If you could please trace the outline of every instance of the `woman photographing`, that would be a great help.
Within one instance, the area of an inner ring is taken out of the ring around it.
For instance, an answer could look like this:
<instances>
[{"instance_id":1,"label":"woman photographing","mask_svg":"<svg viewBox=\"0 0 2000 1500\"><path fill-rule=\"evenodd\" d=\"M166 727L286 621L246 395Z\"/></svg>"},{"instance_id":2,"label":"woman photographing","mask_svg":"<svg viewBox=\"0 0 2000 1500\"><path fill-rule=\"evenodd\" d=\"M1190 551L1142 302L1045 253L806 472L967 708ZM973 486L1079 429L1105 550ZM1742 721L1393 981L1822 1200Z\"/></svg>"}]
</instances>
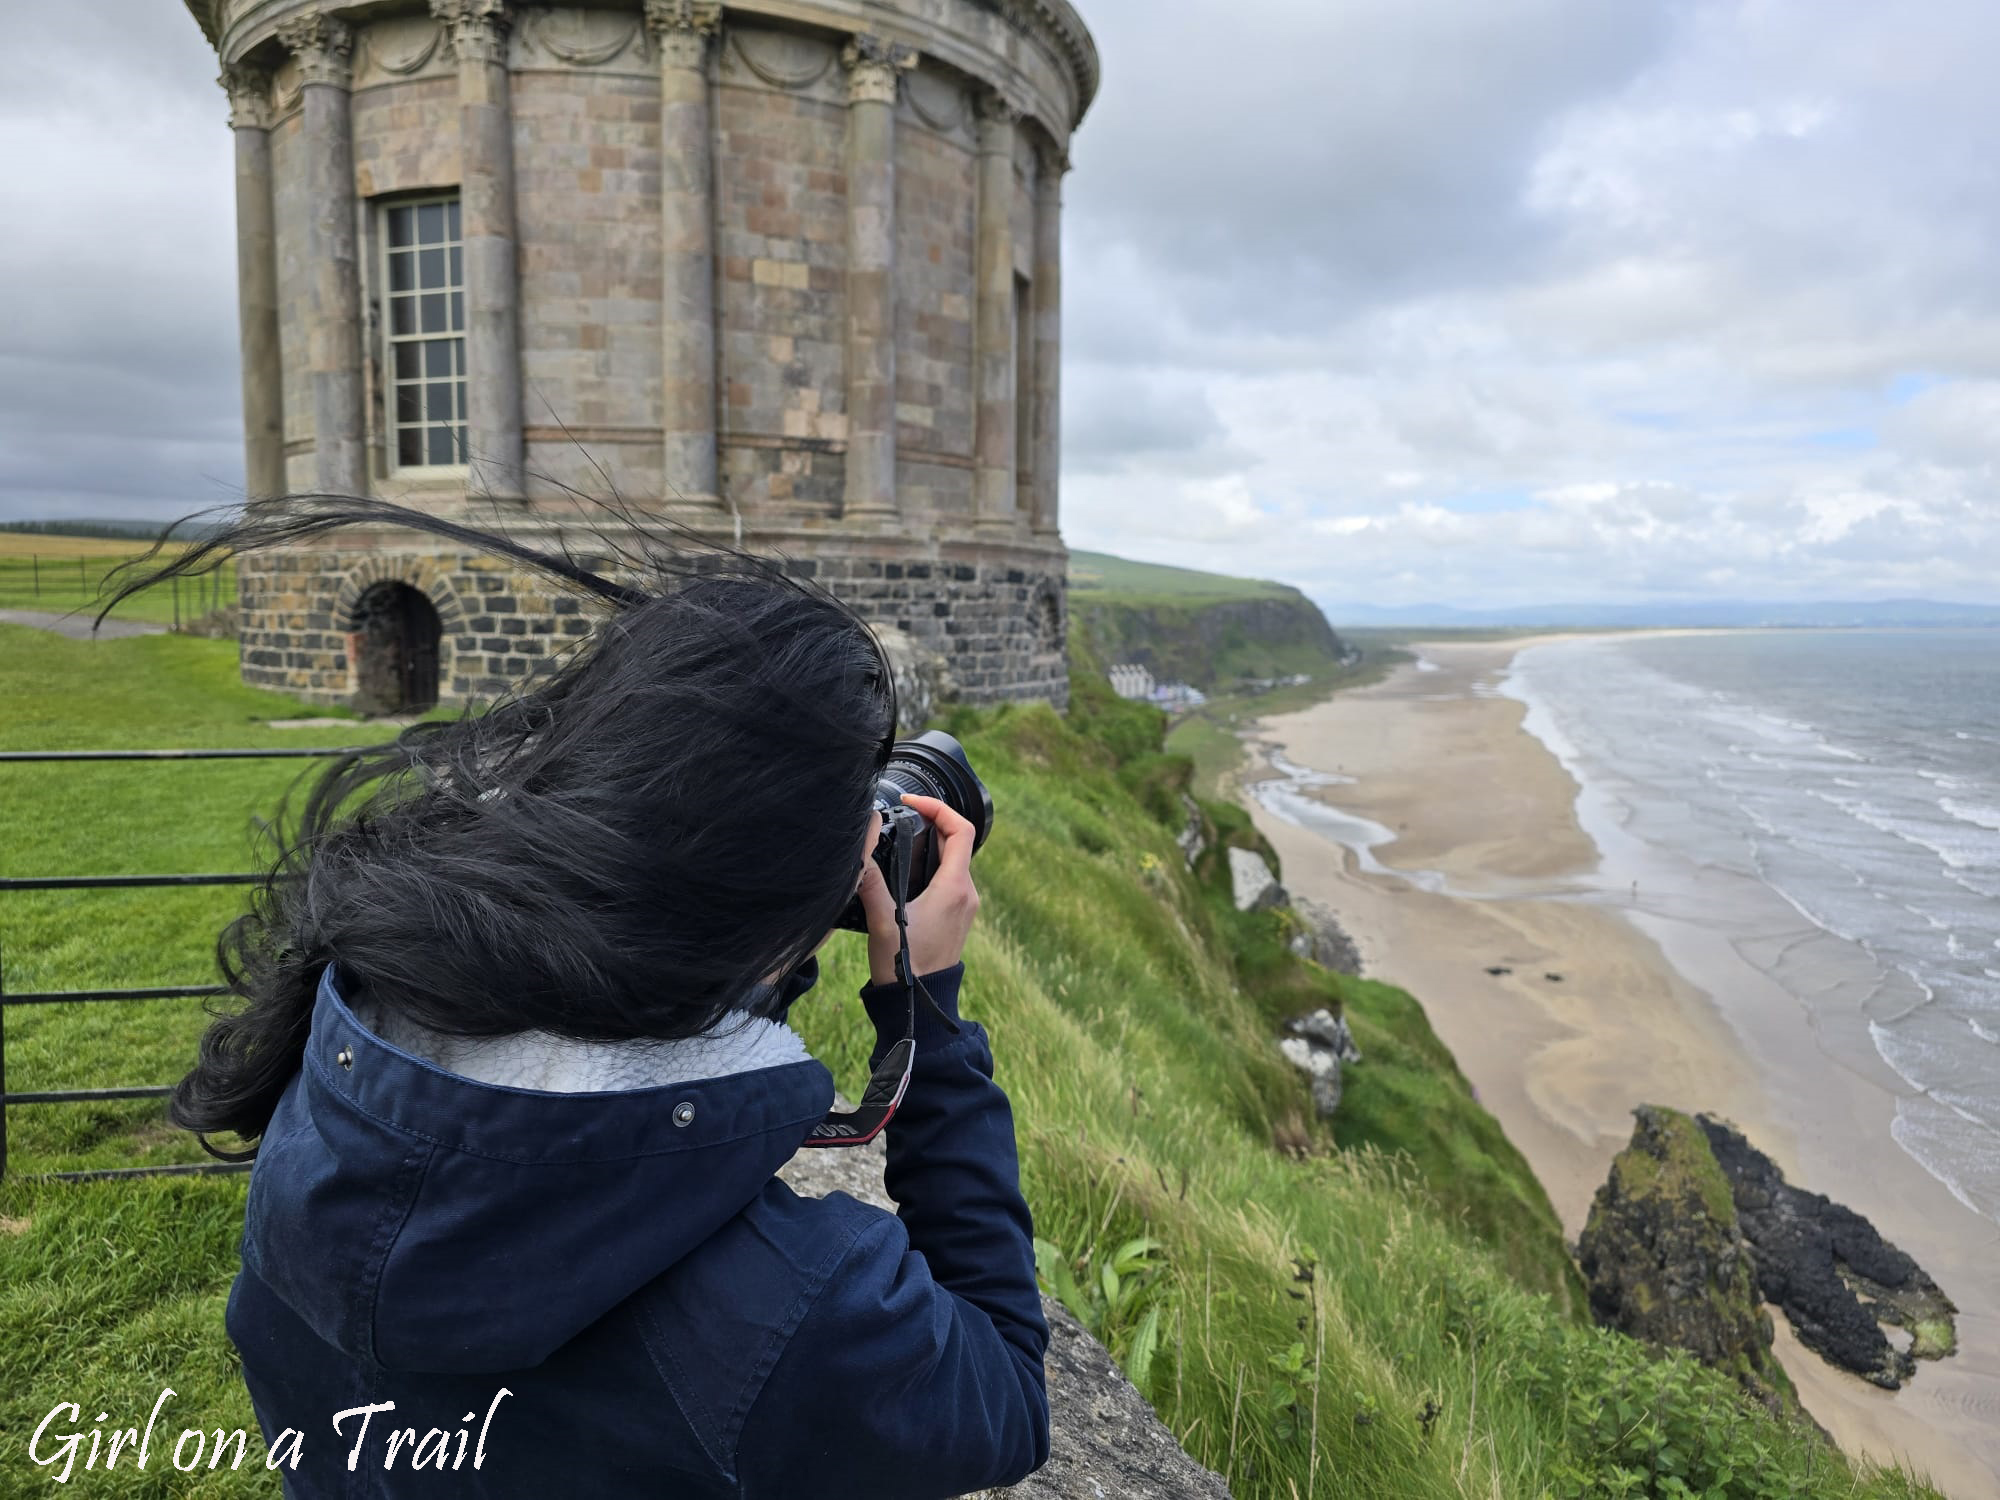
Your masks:
<instances>
[{"instance_id":1,"label":"woman photographing","mask_svg":"<svg viewBox=\"0 0 2000 1500\"><path fill-rule=\"evenodd\" d=\"M392 745L348 753L322 774L250 908L218 945L237 1010L214 1021L172 1103L173 1120L205 1137L236 1135L255 1159L227 1327L288 1496L549 1495L937 1500L1019 1480L1047 1458L1046 1343L1010 1111L984 1030L957 1013L965 941L980 902L969 871L975 828L946 801L906 794L939 850L935 876L900 912L877 861L880 779L896 737L895 685L879 643L847 607L767 560L702 541L713 557L649 556L642 587L496 535L379 501L313 500L262 509L120 591L349 525L407 525L504 559L609 607L605 625L577 656L481 714L414 726ZM833 1080L784 1019L817 972L815 953L857 895L867 923L871 981L860 996L880 1035L871 1064L905 1071L884 1132L893 1215L846 1196L803 1199L773 1175L832 1117Z\"/></svg>"}]
</instances>

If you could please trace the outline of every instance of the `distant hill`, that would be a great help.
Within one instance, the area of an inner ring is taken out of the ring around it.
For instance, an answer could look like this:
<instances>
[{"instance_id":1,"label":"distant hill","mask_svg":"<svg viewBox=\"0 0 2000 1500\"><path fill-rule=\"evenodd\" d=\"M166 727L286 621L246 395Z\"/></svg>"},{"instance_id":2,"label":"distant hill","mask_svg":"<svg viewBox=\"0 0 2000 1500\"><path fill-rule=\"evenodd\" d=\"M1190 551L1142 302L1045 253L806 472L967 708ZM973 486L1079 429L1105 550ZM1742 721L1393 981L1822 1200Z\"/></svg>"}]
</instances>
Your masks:
<instances>
[{"instance_id":1,"label":"distant hill","mask_svg":"<svg viewBox=\"0 0 2000 1500\"><path fill-rule=\"evenodd\" d=\"M1073 599L1085 594L1114 594L1127 604L1151 597L1175 600L1202 598L1303 598L1294 587L1266 580L1248 579L1126 559L1111 555L1072 549L1069 555L1068 584Z\"/></svg>"},{"instance_id":2,"label":"distant hill","mask_svg":"<svg viewBox=\"0 0 2000 1500\"><path fill-rule=\"evenodd\" d=\"M1558 604L1491 610L1470 610L1435 604L1385 607L1354 603L1324 605L1329 618L1354 627L1429 626L1473 628L1542 626L1617 628L1672 627L1899 628L2000 626L2000 606L1909 599L1870 601L1686 601L1639 605Z\"/></svg>"},{"instance_id":3,"label":"distant hill","mask_svg":"<svg viewBox=\"0 0 2000 1500\"><path fill-rule=\"evenodd\" d=\"M169 523L163 520L92 519L0 521L0 531L61 536L121 539L141 536L149 541L156 539ZM175 540L189 541L200 540L220 529L220 523L211 522L178 526L174 533Z\"/></svg>"},{"instance_id":4,"label":"distant hill","mask_svg":"<svg viewBox=\"0 0 2000 1500\"><path fill-rule=\"evenodd\" d=\"M1145 666L1160 681L1185 681L1206 692L1230 689L1246 678L1269 678L1302 673L1321 677L1340 665L1346 649L1317 606L1296 588L1267 580L1248 579L1135 561L1106 554L1071 550L1069 570L1069 600L1072 629L1081 633L1098 660L1107 665L1129 662Z\"/></svg>"}]
</instances>

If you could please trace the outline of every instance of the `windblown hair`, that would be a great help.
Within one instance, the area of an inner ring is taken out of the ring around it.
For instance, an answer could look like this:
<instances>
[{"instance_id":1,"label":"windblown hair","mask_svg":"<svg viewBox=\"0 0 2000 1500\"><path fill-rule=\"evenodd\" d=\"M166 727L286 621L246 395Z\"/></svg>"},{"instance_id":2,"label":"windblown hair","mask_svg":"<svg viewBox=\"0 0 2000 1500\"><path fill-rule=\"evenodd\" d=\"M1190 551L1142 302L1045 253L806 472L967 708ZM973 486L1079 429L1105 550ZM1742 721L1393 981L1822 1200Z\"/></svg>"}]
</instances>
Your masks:
<instances>
[{"instance_id":1,"label":"windblown hair","mask_svg":"<svg viewBox=\"0 0 2000 1500\"><path fill-rule=\"evenodd\" d=\"M168 1113L223 1159L254 1157L207 1140L213 1132L260 1137L302 1057L323 967L337 960L343 984L425 1026L455 1035L490 1036L532 1029L589 1041L687 1037L718 1024L768 975L801 963L839 919L855 889L875 785L894 741L897 699L888 658L865 621L819 586L673 522L614 511L642 553L592 527L593 543L619 560L615 579L576 558L386 502L325 495L257 504L179 556L149 569L174 527L117 584L97 618L131 593L172 576L203 573L247 552L294 544L344 526L410 527L537 572L604 615L572 655L484 708L408 727L394 742L345 753L299 783L307 795L295 821L290 793L264 831L276 850L247 910L217 940L218 965L241 1007L212 1021Z\"/></svg>"}]
</instances>

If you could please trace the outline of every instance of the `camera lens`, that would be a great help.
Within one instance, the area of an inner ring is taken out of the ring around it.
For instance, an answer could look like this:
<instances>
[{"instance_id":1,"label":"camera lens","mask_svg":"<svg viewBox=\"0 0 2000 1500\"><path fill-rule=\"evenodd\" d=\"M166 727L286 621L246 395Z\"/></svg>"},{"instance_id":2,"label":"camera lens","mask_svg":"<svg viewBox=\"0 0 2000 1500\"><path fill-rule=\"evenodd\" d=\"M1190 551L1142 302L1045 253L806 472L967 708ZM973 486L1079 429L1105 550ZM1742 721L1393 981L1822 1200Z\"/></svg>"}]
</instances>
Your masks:
<instances>
[{"instance_id":1,"label":"camera lens","mask_svg":"<svg viewBox=\"0 0 2000 1500\"><path fill-rule=\"evenodd\" d=\"M899 799L905 791L945 802L974 826L974 853L982 846L992 827L994 811L990 793L974 772L959 741L942 730L929 730L910 740L897 741L877 784L878 806L916 813ZM938 867L940 842L930 821L920 815L910 855L906 899L913 899L926 888ZM871 855L894 888L890 862L893 846L889 823L884 820L882 839ZM867 931L866 917L857 895L837 925L848 930Z\"/></svg>"},{"instance_id":2,"label":"camera lens","mask_svg":"<svg viewBox=\"0 0 2000 1500\"><path fill-rule=\"evenodd\" d=\"M972 823L975 830L974 852L983 845L993 822L993 806L990 793L973 771L959 741L942 730L929 730L911 740L897 741L880 780L888 797L903 792L931 797L946 803Z\"/></svg>"}]
</instances>

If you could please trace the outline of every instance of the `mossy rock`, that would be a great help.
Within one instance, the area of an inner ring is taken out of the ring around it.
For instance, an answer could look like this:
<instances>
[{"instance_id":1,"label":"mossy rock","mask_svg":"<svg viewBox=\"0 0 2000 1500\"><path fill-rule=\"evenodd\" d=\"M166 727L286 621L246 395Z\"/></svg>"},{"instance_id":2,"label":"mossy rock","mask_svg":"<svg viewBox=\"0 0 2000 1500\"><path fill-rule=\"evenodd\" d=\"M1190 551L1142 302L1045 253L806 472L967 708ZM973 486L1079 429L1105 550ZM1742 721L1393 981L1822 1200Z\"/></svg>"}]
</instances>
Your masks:
<instances>
[{"instance_id":1,"label":"mossy rock","mask_svg":"<svg viewBox=\"0 0 2000 1500\"><path fill-rule=\"evenodd\" d=\"M1689 1115L1649 1104L1634 1110L1638 1122L1630 1145L1614 1159L1608 1180L1598 1191L1578 1247L1593 1314L1601 1324L1657 1345L1687 1350L1705 1363L1728 1372L1775 1414L1796 1410L1796 1396L1772 1351L1773 1327L1760 1295L1752 1252L1738 1225L1731 1188L1700 1126Z\"/></svg>"}]
</instances>

